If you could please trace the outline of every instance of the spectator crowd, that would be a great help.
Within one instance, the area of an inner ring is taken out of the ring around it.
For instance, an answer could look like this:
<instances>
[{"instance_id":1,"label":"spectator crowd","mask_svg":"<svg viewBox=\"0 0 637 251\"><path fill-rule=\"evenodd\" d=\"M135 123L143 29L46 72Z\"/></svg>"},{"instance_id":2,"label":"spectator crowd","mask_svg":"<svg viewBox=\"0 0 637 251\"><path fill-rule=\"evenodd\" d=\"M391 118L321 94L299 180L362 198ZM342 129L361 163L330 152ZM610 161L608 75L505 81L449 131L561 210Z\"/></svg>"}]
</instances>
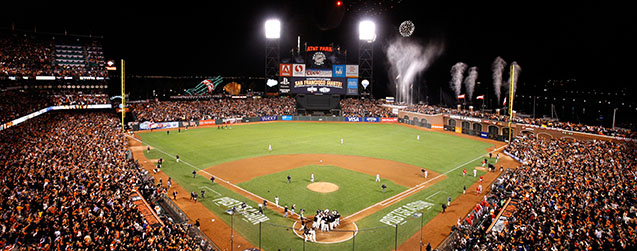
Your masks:
<instances>
[{"instance_id":1,"label":"spectator crowd","mask_svg":"<svg viewBox=\"0 0 637 251\"><path fill-rule=\"evenodd\" d=\"M342 116L349 117L397 117L392 112L391 108L382 106L383 102L379 100L377 101L372 100L368 99L361 99L350 98L346 99L342 99L340 102L342 112Z\"/></svg>"},{"instance_id":2,"label":"spectator crowd","mask_svg":"<svg viewBox=\"0 0 637 251\"><path fill-rule=\"evenodd\" d=\"M483 250L628 250L637 248L637 237L635 231L637 224L637 175L635 163L636 153L634 143L619 143L607 141L575 141L567 139L545 139L529 137L515 139L505 150L525 162L521 167L503 175L499 195L510 197L516 204L516 208L504 223L503 230L487 232L484 226L476 228L462 236L462 240L454 248L458 250L478 249Z\"/></svg>"},{"instance_id":3,"label":"spectator crowd","mask_svg":"<svg viewBox=\"0 0 637 251\"><path fill-rule=\"evenodd\" d=\"M127 156L125 136L117 130L118 119L110 113L85 113L75 112L46 114L0 132L0 223L0 247L4 250L172 250L201 250L201 244L187 235L188 227L167 221L165 226L148 224L129 197L133 189L145 190L155 182L137 163Z\"/></svg>"},{"instance_id":4,"label":"spectator crowd","mask_svg":"<svg viewBox=\"0 0 637 251\"><path fill-rule=\"evenodd\" d=\"M277 97L279 98L235 99L220 99L200 101L159 101L133 104L133 111L137 117L137 121L150 121L157 122L198 120L222 118L251 117L287 115L294 115L296 110L294 98L286 97ZM344 99L340 101L343 116L352 117L388 117L395 116L391 113L391 109L383 106L381 101L377 101L356 99Z\"/></svg>"},{"instance_id":5,"label":"spectator crowd","mask_svg":"<svg viewBox=\"0 0 637 251\"><path fill-rule=\"evenodd\" d=\"M57 41L53 38L42 35L31 35L7 34L5 35L0 35L0 76L24 76L28 77L43 76L57 76L61 77L68 76L78 77L81 76L104 77L108 76L105 66L101 45L95 41L73 42L82 44L80 58L81 63L75 64L67 64L56 61L56 57L67 56L63 54L56 55L56 50L61 50L56 45Z\"/></svg>"},{"instance_id":6,"label":"spectator crowd","mask_svg":"<svg viewBox=\"0 0 637 251\"><path fill-rule=\"evenodd\" d=\"M137 117L137 121L151 121L156 122L200 120L222 118L245 117L273 116L280 115L289 115L294 113L295 107L295 99L287 97L279 98L243 99L225 99L198 101L163 101L133 104L133 111Z\"/></svg>"}]
</instances>

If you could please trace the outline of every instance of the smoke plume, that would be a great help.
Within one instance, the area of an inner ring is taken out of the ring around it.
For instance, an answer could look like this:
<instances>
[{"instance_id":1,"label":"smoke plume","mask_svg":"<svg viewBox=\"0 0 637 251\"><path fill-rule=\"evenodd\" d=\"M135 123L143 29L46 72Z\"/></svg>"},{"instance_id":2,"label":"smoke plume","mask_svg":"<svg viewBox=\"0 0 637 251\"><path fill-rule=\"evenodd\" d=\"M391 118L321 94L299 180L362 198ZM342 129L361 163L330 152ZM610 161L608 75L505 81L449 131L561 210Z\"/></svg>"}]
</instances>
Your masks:
<instances>
[{"instance_id":1,"label":"smoke plume","mask_svg":"<svg viewBox=\"0 0 637 251\"><path fill-rule=\"evenodd\" d=\"M498 102L499 102L501 94L502 82L502 76L503 70L506 66L506 62L502 58L498 56L494 61L492 64L493 79L493 83L494 89Z\"/></svg>"},{"instance_id":2,"label":"smoke plume","mask_svg":"<svg viewBox=\"0 0 637 251\"><path fill-rule=\"evenodd\" d=\"M521 68L516 61L513 61L511 65L515 66L514 69L513 89L513 90L514 96L517 89L517 83ZM507 91L507 93L509 89L511 84L511 75L509 72L509 78L505 84L505 88Z\"/></svg>"},{"instance_id":3,"label":"smoke plume","mask_svg":"<svg viewBox=\"0 0 637 251\"><path fill-rule=\"evenodd\" d=\"M464 71L465 71L467 67L466 63L458 62L451 68L451 77L450 86L452 90L454 90L456 97L460 94Z\"/></svg>"},{"instance_id":4,"label":"smoke plume","mask_svg":"<svg viewBox=\"0 0 637 251\"><path fill-rule=\"evenodd\" d=\"M390 43L386 50L386 54L391 66L389 80L392 81L396 89L396 101L400 103L413 104L413 90L414 84L422 84L420 83L414 83L414 79L423 71L427 69L433 61L441 54L444 49L441 43L431 43L424 46L416 43L411 40L403 38L397 38Z\"/></svg>"},{"instance_id":5,"label":"smoke plume","mask_svg":"<svg viewBox=\"0 0 637 251\"><path fill-rule=\"evenodd\" d=\"M464 80L465 90L466 90L467 100L471 101L475 86L476 81L478 77L478 68L474 66L475 67L470 67L468 71L468 74Z\"/></svg>"}]
</instances>

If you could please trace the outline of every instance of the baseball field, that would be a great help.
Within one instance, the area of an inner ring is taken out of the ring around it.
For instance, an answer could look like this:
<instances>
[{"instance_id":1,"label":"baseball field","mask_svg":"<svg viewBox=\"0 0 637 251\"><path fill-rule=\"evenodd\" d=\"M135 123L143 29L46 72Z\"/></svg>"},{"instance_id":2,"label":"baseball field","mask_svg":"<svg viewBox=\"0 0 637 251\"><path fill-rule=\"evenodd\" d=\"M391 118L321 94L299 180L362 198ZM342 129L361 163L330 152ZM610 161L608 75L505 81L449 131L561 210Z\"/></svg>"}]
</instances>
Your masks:
<instances>
[{"instance_id":1,"label":"baseball field","mask_svg":"<svg viewBox=\"0 0 637 251\"><path fill-rule=\"evenodd\" d=\"M404 242L442 210L441 206L449 197L453 200L463 193L463 186L469 188L485 171L479 167L475 178L472 171L480 164L488 150L493 150L493 145L477 140L431 131L424 131L396 124L364 123L331 123L276 122L238 125L228 129L213 127L184 130L146 132L138 134L143 143L153 148L148 152L144 151L147 159L154 161L160 158L165 160L161 170L189 193L205 191L207 195L197 201L231 227L234 242L239 235L255 247L261 246L265 250L390 250ZM329 233L317 232L317 243L305 242L292 227L299 229L298 214L304 208L306 217L314 215L317 210L336 210L343 216L341 225ZM295 205L295 216L284 217L282 207ZM203 228L215 230L218 221L201 222ZM263 215L258 212L258 206L264 200L269 201ZM226 210L235 206L241 213L229 215ZM189 198L190 194L179 194L182 205ZM279 207L275 206L275 197L279 198ZM467 170L467 176L462 175L463 168ZM212 175L216 178L214 183L209 180ZM176 154L181 158L179 163L175 159ZM423 174L422 169L427 170L427 178ZM240 208L243 201L248 208ZM376 182L377 175L382 179ZM385 184L385 191L380 187Z\"/></svg>"}]
</instances>

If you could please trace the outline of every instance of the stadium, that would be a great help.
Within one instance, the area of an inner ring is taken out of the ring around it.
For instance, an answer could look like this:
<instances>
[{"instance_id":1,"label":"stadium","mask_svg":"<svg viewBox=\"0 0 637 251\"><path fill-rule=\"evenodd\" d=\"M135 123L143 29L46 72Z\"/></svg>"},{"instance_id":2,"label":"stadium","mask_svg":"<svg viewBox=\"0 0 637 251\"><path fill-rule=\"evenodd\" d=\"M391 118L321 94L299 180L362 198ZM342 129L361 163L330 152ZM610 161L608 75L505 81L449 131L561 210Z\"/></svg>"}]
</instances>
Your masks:
<instances>
[{"instance_id":1,"label":"stadium","mask_svg":"<svg viewBox=\"0 0 637 251\"><path fill-rule=\"evenodd\" d=\"M548 22L521 14L515 29L465 31L467 26L487 27L497 14L529 7L518 3L510 9L498 3L475 3L461 7L448 3L424 3L417 1L309 1L213 3L162 5L112 3L84 8L79 4L17 3L0 23L0 181L1 249L8 250L516 250L633 250L637 245L637 184L634 86L628 76L608 76L626 68L622 52L634 41L634 26L620 32L628 8L583 6L583 13L604 15L605 21L587 27L586 33L601 33L584 41L577 14L568 14L566 6L544 11ZM580 57L581 50L591 50L590 59L607 63L592 70ZM220 9L236 16L216 16ZM569 35L548 37L566 31Z\"/></svg>"}]
</instances>

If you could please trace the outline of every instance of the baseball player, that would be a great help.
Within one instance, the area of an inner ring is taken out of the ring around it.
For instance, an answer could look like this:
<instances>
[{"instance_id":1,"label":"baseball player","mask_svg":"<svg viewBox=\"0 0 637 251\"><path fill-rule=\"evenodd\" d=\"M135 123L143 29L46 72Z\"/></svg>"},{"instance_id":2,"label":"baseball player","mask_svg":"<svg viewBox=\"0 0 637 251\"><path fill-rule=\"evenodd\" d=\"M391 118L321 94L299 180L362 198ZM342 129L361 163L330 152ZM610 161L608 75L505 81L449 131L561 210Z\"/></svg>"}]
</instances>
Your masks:
<instances>
[{"instance_id":1,"label":"baseball player","mask_svg":"<svg viewBox=\"0 0 637 251\"><path fill-rule=\"evenodd\" d=\"M196 172L197 174L196 170L194 170L192 171L193 177L194 178L196 178Z\"/></svg>"},{"instance_id":2,"label":"baseball player","mask_svg":"<svg viewBox=\"0 0 637 251\"><path fill-rule=\"evenodd\" d=\"M477 168L476 170L474 167L473 172L474 177L478 176L477 175Z\"/></svg>"},{"instance_id":3,"label":"baseball player","mask_svg":"<svg viewBox=\"0 0 637 251\"><path fill-rule=\"evenodd\" d=\"M417 135L417 139L419 142L420 138L420 135Z\"/></svg>"},{"instance_id":4,"label":"baseball player","mask_svg":"<svg viewBox=\"0 0 637 251\"><path fill-rule=\"evenodd\" d=\"M466 176L467 170L465 169L467 168L463 169L463 177Z\"/></svg>"},{"instance_id":5,"label":"baseball player","mask_svg":"<svg viewBox=\"0 0 637 251\"><path fill-rule=\"evenodd\" d=\"M381 184L383 185L381 186L383 191L384 194L386 189L387 188L385 184Z\"/></svg>"},{"instance_id":6,"label":"baseball player","mask_svg":"<svg viewBox=\"0 0 637 251\"><path fill-rule=\"evenodd\" d=\"M451 199L450 195L448 195L447 204L447 206L450 206Z\"/></svg>"},{"instance_id":7,"label":"baseball player","mask_svg":"<svg viewBox=\"0 0 637 251\"><path fill-rule=\"evenodd\" d=\"M279 197L277 196L275 196L275 205L278 206L279 202Z\"/></svg>"},{"instance_id":8,"label":"baseball player","mask_svg":"<svg viewBox=\"0 0 637 251\"><path fill-rule=\"evenodd\" d=\"M180 163L178 162L180 162L180 158L179 155L176 155L176 162Z\"/></svg>"},{"instance_id":9,"label":"baseball player","mask_svg":"<svg viewBox=\"0 0 637 251\"><path fill-rule=\"evenodd\" d=\"M314 180L314 174L312 171L311 178L311 182L314 182L315 178Z\"/></svg>"},{"instance_id":10,"label":"baseball player","mask_svg":"<svg viewBox=\"0 0 637 251\"><path fill-rule=\"evenodd\" d=\"M316 242L316 231L313 229L311 229L309 230L311 239L312 242Z\"/></svg>"},{"instance_id":11,"label":"baseball player","mask_svg":"<svg viewBox=\"0 0 637 251\"><path fill-rule=\"evenodd\" d=\"M215 177L213 176L212 175L210 179L213 184L214 184Z\"/></svg>"},{"instance_id":12,"label":"baseball player","mask_svg":"<svg viewBox=\"0 0 637 251\"><path fill-rule=\"evenodd\" d=\"M151 152L150 151L150 146L147 146L147 153Z\"/></svg>"},{"instance_id":13,"label":"baseball player","mask_svg":"<svg viewBox=\"0 0 637 251\"><path fill-rule=\"evenodd\" d=\"M463 190L463 194L466 194L466 185L464 185Z\"/></svg>"},{"instance_id":14,"label":"baseball player","mask_svg":"<svg viewBox=\"0 0 637 251\"><path fill-rule=\"evenodd\" d=\"M477 194L481 194L482 190L482 185L480 184L477 188Z\"/></svg>"},{"instance_id":15,"label":"baseball player","mask_svg":"<svg viewBox=\"0 0 637 251\"><path fill-rule=\"evenodd\" d=\"M205 190L202 189L201 192L201 198L204 199L205 197Z\"/></svg>"},{"instance_id":16,"label":"baseball player","mask_svg":"<svg viewBox=\"0 0 637 251\"><path fill-rule=\"evenodd\" d=\"M284 208L284 217L286 217L287 219L288 215L288 207L287 204Z\"/></svg>"},{"instance_id":17,"label":"baseball player","mask_svg":"<svg viewBox=\"0 0 637 251\"><path fill-rule=\"evenodd\" d=\"M496 155L496 164L499 160L499 158L500 154L498 152Z\"/></svg>"},{"instance_id":18,"label":"baseball player","mask_svg":"<svg viewBox=\"0 0 637 251\"><path fill-rule=\"evenodd\" d=\"M177 194L178 194L176 190L174 191L173 192L173 200L176 200L177 198Z\"/></svg>"},{"instance_id":19,"label":"baseball player","mask_svg":"<svg viewBox=\"0 0 637 251\"><path fill-rule=\"evenodd\" d=\"M341 145L342 145L344 141L342 137L340 140Z\"/></svg>"},{"instance_id":20,"label":"baseball player","mask_svg":"<svg viewBox=\"0 0 637 251\"><path fill-rule=\"evenodd\" d=\"M272 151L272 146L270 144L268 147L269 152L270 151Z\"/></svg>"},{"instance_id":21,"label":"baseball player","mask_svg":"<svg viewBox=\"0 0 637 251\"><path fill-rule=\"evenodd\" d=\"M308 240L312 241L311 238L311 236L309 232L310 230L306 228L306 229L303 230L304 232L303 231L304 235L304 241L307 242ZM303 224L302 227L304 227Z\"/></svg>"},{"instance_id":22,"label":"baseball player","mask_svg":"<svg viewBox=\"0 0 637 251\"><path fill-rule=\"evenodd\" d=\"M428 176L428 170L425 170L424 175L426 179Z\"/></svg>"},{"instance_id":23,"label":"baseball player","mask_svg":"<svg viewBox=\"0 0 637 251\"><path fill-rule=\"evenodd\" d=\"M377 173L375 182L381 182L380 177L381 176Z\"/></svg>"},{"instance_id":24,"label":"baseball player","mask_svg":"<svg viewBox=\"0 0 637 251\"><path fill-rule=\"evenodd\" d=\"M291 182L291 177L288 173L287 180L287 184L290 184Z\"/></svg>"}]
</instances>

